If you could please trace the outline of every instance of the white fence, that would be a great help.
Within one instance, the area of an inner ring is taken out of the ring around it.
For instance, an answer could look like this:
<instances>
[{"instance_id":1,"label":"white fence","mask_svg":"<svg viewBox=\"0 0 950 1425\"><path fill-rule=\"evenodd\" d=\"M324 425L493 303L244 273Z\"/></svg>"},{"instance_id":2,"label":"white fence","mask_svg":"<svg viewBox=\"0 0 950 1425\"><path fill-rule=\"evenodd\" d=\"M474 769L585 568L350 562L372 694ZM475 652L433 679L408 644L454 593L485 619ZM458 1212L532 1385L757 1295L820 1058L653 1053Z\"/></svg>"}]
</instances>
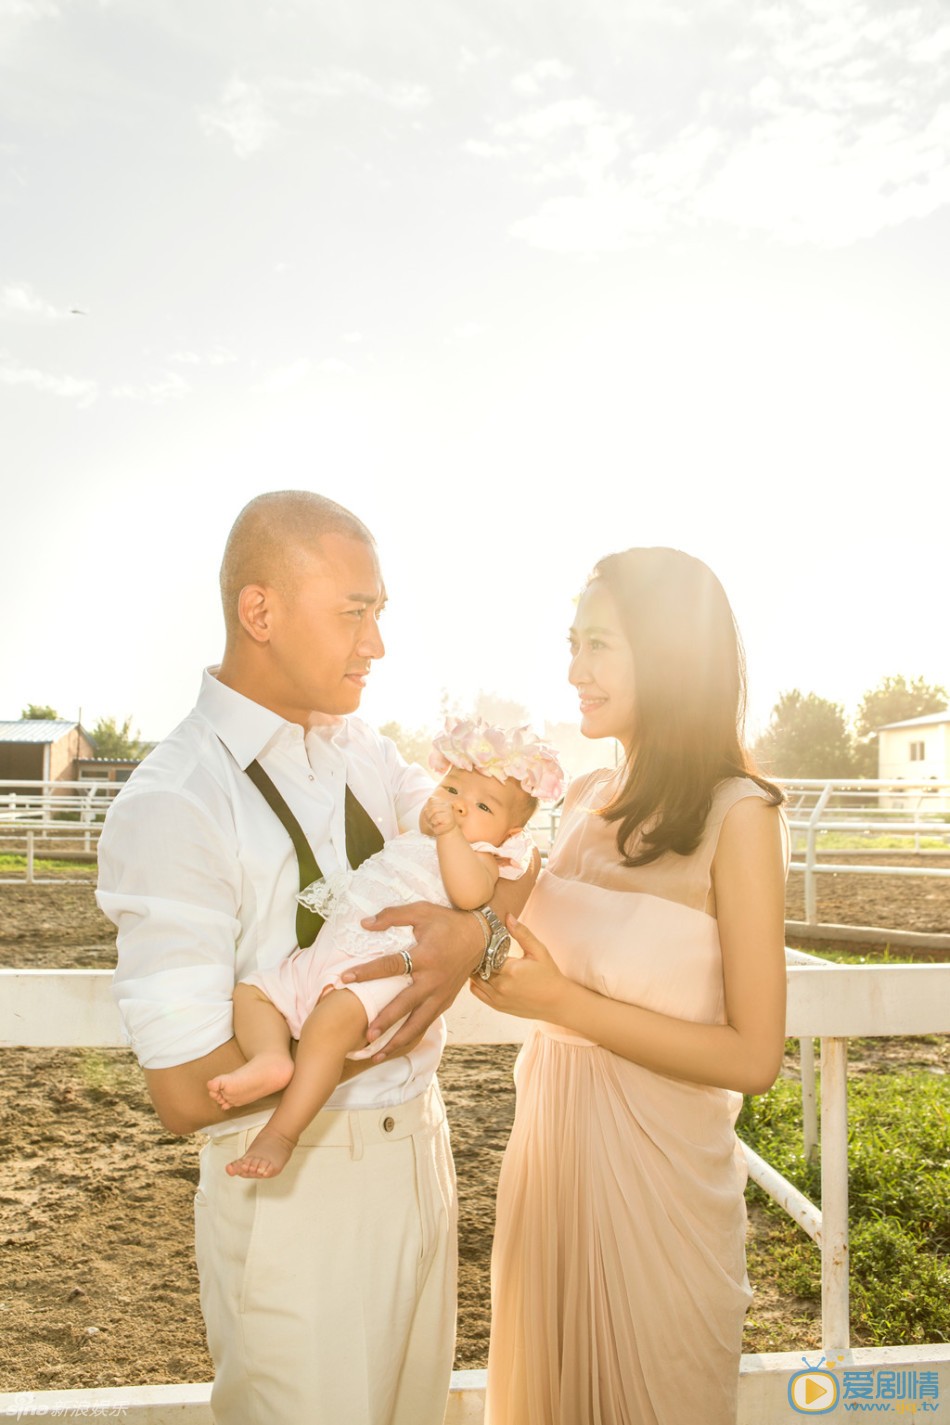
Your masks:
<instances>
[{"instance_id":1,"label":"white fence","mask_svg":"<svg viewBox=\"0 0 950 1425\"><path fill-rule=\"evenodd\" d=\"M796 1352L742 1356L738 1425L786 1425L803 1413L818 1413L822 1392L847 1390L849 1376L876 1384L882 1372L926 1373L931 1390L950 1404L950 1345L850 1349L848 1256L847 1037L950 1033L950 965L843 966L788 950L787 1035L803 1040L803 1065L812 1036L821 1039L821 1160L822 1206L820 1210L747 1148L751 1176L813 1237L821 1250L824 1377L806 1371ZM0 970L0 1046L118 1046L123 1042L106 971L72 970ZM131 1425L211 1425L208 1384L76 1391L18 1392L0 1396L0 1416L77 1419L94 1414L115 1414ZM524 1022L493 1014L469 996L463 996L449 1017L450 1043L518 1042L525 1028ZM477 1425L483 1416L484 1372L455 1372L445 1425Z\"/></svg>"},{"instance_id":2,"label":"white fence","mask_svg":"<svg viewBox=\"0 0 950 1425\"><path fill-rule=\"evenodd\" d=\"M64 875L37 876L36 859L71 859L78 854L85 860L95 852L101 827L109 806L124 784L101 781L64 782L4 781L0 799L0 852L24 857L24 874L0 876L0 884L73 884L89 878Z\"/></svg>"},{"instance_id":3,"label":"white fence","mask_svg":"<svg viewBox=\"0 0 950 1425\"><path fill-rule=\"evenodd\" d=\"M884 837L902 841L900 849L918 854L950 852L950 817L944 809L949 804L950 783L931 780L915 783L888 779L816 780L784 782L792 841L790 872L805 873L805 923L813 926L818 922L816 877L823 874L843 874L950 879L950 868L923 865L903 866L874 862L885 850L860 843ZM845 837L863 859L859 861L835 862L818 858L830 839ZM805 859L795 859L803 851Z\"/></svg>"}]
</instances>

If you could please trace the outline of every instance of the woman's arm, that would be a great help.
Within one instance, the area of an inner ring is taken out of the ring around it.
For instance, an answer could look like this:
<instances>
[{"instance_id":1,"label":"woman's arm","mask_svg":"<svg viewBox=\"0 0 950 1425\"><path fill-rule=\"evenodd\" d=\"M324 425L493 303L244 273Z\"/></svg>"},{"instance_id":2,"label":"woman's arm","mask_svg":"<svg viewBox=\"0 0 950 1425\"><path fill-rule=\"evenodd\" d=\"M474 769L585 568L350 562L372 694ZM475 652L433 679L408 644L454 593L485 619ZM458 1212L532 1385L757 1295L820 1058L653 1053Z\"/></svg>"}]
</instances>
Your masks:
<instances>
[{"instance_id":1,"label":"woman's arm","mask_svg":"<svg viewBox=\"0 0 950 1425\"><path fill-rule=\"evenodd\" d=\"M539 1018L555 1023L653 1071L690 1081L754 1094L766 1091L776 1079L782 1058L785 1026L784 865L778 810L755 797L736 803L723 823L713 869L725 988L726 1024L713 1026L685 1021L600 995L564 977L543 945L524 927L513 921L508 924L524 952L524 960L509 960L503 971L488 982L472 981L472 993L494 1008L518 1016Z\"/></svg>"}]
</instances>

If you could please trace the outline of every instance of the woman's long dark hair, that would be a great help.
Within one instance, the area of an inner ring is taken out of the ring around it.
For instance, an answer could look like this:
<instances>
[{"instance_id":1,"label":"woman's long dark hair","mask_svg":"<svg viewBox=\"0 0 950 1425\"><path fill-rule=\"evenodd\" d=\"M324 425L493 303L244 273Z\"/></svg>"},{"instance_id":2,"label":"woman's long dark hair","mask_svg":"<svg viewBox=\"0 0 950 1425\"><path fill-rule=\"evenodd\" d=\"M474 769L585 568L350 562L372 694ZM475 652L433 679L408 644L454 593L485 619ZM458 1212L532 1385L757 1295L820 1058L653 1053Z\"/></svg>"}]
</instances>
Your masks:
<instances>
[{"instance_id":1,"label":"woman's long dark hair","mask_svg":"<svg viewBox=\"0 0 950 1425\"><path fill-rule=\"evenodd\" d=\"M733 613L720 582L703 562L676 549L632 548L600 560L590 578L601 581L613 599L633 653L635 692L632 750L623 787L602 813L607 820L619 822L616 844L627 866L646 865L671 850L686 856L699 844L717 783L732 776L750 776L779 805L785 798L779 788L759 775L743 743L746 690L744 656Z\"/></svg>"}]
</instances>

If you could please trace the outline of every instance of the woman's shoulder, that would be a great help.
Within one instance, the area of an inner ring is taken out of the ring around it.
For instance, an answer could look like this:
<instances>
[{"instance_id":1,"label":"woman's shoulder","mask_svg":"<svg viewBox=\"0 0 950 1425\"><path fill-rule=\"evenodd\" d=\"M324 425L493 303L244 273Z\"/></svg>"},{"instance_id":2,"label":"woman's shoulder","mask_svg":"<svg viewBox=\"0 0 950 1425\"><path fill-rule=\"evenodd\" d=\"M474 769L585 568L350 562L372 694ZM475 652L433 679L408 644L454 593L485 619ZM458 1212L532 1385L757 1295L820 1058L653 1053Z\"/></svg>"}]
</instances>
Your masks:
<instances>
[{"instance_id":1,"label":"woman's shoulder","mask_svg":"<svg viewBox=\"0 0 950 1425\"><path fill-rule=\"evenodd\" d=\"M575 806L603 805L610 799L611 785L616 773L616 769L600 768L577 777L570 782L566 791L561 810L566 813Z\"/></svg>"},{"instance_id":2,"label":"woman's shoulder","mask_svg":"<svg viewBox=\"0 0 950 1425\"><path fill-rule=\"evenodd\" d=\"M713 792L710 814L710 820L715 818L721 821L728 811L737 803L747 798L754 797L773 805L778 805L774 792L767 787L762 786L755 778L747 775L727 778L717 784Z\"/></svg>"}]
</instances>

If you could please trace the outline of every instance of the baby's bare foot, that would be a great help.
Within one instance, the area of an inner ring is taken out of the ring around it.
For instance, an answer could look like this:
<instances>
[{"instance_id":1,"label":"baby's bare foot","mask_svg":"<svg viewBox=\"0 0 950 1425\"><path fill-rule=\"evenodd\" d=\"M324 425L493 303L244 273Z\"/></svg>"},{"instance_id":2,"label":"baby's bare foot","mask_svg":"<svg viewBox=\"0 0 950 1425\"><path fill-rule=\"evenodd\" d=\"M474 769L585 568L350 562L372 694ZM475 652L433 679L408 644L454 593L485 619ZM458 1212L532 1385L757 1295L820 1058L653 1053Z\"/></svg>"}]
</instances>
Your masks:
<instances>
[{"instance_id":1,"label":"baby's bare foot","mask_svg":"<svg viewBox=\"0 0 950 1425\"><path fill-rule=\"evenodd\" d=\"M239 1069L210 1080L207 1085L210 1096L224 1109L243 1106L285 1088L293 1074L293 1061L289 1054L274 1053L256 1055Z\"/></svg>"},{"instance_id":2,"label":"baby's bare foot","mask_svg":"<svg viewBox=\"0 0 950 1425\"><path fill-rule=\"evenodd\" d=\"M251 1178L269 1178L278 1175L286 1164L297 1143L266 1127L255 1138L244 1156L227 1164L226 1170L229 1175Z\"/></svg>"}]
</instances>

